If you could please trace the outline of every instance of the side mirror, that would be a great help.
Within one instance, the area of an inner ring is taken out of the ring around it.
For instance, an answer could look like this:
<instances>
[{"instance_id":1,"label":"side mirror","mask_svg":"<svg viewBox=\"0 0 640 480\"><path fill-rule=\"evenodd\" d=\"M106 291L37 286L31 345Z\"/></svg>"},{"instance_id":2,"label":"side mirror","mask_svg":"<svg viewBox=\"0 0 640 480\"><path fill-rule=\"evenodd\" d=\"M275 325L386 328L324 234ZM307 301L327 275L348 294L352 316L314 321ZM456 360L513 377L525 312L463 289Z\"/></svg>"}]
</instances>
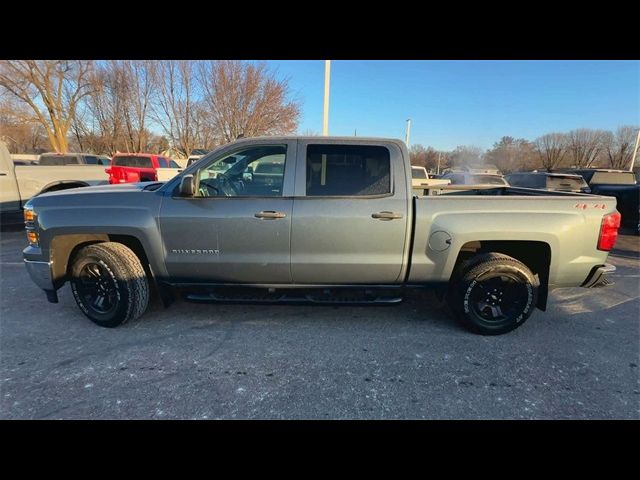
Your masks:
<instances>
[{"instance_id":1,"label":"side mirror","mask_svg":"<svg viewBox=\"0 0 640 480\"><path fill-rule=\"evenodd\" d=\"M195 193L195 180L193 174L185 175L181 178L180 188L180 195L184 197L193 197Z\"/></svg>"}]
</instances>

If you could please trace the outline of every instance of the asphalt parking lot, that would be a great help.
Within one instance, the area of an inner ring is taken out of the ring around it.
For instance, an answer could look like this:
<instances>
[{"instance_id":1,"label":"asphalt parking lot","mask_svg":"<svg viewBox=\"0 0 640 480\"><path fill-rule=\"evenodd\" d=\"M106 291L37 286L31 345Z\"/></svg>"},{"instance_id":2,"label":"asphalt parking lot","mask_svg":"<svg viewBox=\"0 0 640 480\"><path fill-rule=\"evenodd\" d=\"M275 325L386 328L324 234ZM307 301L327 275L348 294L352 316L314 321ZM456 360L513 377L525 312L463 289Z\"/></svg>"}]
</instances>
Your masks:
<instances>
[{"instance_id":1,"label":"asphalt parking lot","mask_svg":"<svg viewBox=\"0 0 640 480\"><path fill-rule=\"evenodd\" d=\"M640 237L623 234L609 260L618 267L612 287L591 290L576 288L552 292L548 312L537 311L523 327L500 337L481 337L463 330L429 294L413 294L398 306L366 307L219 305L178 302L166 310L156 305L139 320L116 329L104 329L93 324L80 313L66 285L60 292L60 304L48 304L43 293L29 280L20 256L26 240L21 228L0 232L0 419L232 419L265 418L315 419L640 419Z\"/></svg>"}]
</instances>

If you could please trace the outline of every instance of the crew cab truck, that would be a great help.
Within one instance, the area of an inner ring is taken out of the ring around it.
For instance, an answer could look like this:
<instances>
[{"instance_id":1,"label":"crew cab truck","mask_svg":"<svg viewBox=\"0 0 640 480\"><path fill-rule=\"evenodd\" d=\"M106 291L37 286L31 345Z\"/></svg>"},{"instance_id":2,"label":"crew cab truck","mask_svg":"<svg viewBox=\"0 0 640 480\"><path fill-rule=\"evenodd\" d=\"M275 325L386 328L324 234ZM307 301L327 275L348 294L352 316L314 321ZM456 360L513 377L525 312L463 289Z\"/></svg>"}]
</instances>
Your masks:
<instances>
[{"instance_id":1,"label":"crew cab truck","mask_svg":"<svg viewBox=\"0 0 640 480\"><path fill-rule=\"evenodd\" d=\"M0 142L0 214L3 222L15 220L19 223L22 219L21 212L24 204L31 198L42 193L67 189L107 184L108 178L104 171L104 166L97 164L84 164L78 163L78 158L85 155L73 154L44 154L40 156L40 164L34 165L15 165L4 142ZM71 158L72 162L65 163L65 158Z\"/></svg>"},{"instance_id":2,"label":"crew cab truck","mask_svg":"<svg viewBox=\"0 0 640 480\"><path fill-rule=\"evenodd\" d=\"M394 139L274 136L243 139L220 147L166 183L140 183L78 189L75 193L57 192L37 196L28 203L24 214L29 244L24 250L25 265L34 282L44 289L50 302L57 302L57 291L67 280L81 312L100 326L113 327L141 316L147 308L152 288L167 306L177 291L194 301L362 303L395 303L407 288L436 287L465 326L481 334L503 334L523 324L536 307L545 310L548 290L561 287L592 287L606 285L606 274L616 269L605 262L616 239L620 217L613 198L582 194L497 186L480 190L463 185L460 192L431 196L413 196L411 185L411 167L405 143ZM256 177L261 165L269 165L269 175Z\"/></svg>"},{"instance_id":3,"label":"crew cab truck","mask_svg":"<svg viewBox=\"0 0 640 480\"><path fill-rule=\"evenodd\" d=\"M172 178L177 174L182 171L181 167L174 161L160 155L141 153L117 153L112 158L110 167L104 171L109 175L109 184L130 183L149 181L166 181Z\"/></svg>"}]
</instances>

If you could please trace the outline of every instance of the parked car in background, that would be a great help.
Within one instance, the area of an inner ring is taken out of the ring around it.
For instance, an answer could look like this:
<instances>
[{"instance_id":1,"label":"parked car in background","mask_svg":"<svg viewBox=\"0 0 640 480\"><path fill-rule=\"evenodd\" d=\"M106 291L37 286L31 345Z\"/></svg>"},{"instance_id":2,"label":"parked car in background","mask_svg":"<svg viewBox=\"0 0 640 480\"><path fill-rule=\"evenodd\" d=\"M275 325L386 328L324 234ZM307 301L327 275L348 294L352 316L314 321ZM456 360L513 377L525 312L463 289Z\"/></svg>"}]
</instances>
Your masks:
<instances>
[{"instance_id":1,"label":"parked car in background","mask_svg":"<svg viewBox=\"0 0 640 480\"><path fill-rule=\"evenodd\" d=\"M593 194L616 197L617 201L617 210L621 213L622 217L621 221L623 226L633 229L636 234L640 234L640 185L633 171L609 169L590 168L588 169L563 169L559 171L581 175L588 184Z\"/></svg>"},{"instance_id":2,"label":"parked car in background","mask_svg":"<svg viewBox=\"0 0 640 480\"><path fill-rule=\"evenodd\" d=\"M23 206L29 199L42 193L73 188L107 184L109 179L104 170L104 166L81 163L65 163L58 165L36 164L18 165L11 157L5 143L0 141L0 211L3 221L13 221L16 214L21 212Z\"/></svg>"},{"instance_id":3,"label":"parked car in background","mask_svg":"<svg viewBox=\"0 0 640 480\"><path fill-rule=\"evenodd\" d=\"M46 292L49 302L58 302L57 291L67 280L80 310L96 324L111 328L144 314L153 288L168 305L176 292L196 301L292 302L389 304L399 302L406 288L436 287L466 327L481 334L502 334L522 325L536 308L545 309L549 290L564 287L593 287L606 285L606 274L616 270L606 259L616 240L620 216L611 197L508 187L496 182L491 189L473 189L446 195L422 197L411 194L410 152L401 140L376 138L271 136L250 138L224 145L168 182L85 188L75 193L55 192L35 197L24 207L28 245L23 251L26 268L34 282Z\"/></svg>"},{"instance_id":4,"label":"parked car in background","mask_svg":"<svg viewBox=\"0 0 640 480\"><path fill-rule=\"evenodd\" d=\"M503 175L497 174L469 173L471 172L450 172L442 175L442 179L448 179L451 181L451 185L463 185L486 186L509 186L509 183L505 179Z\"/></svg>"},{"instance_id":5,"label":"parked car in background","mask_svg":"<svg viewBox=\"0 0 640 480\"><path fill-rule=\"evenodd\" d=\"M505 179L510 185L515 187L532 188L553 191L564 191L580 193L590 193L590 188L582 176L576 174L543 172L533 171L535 172L516 172L506 175Z\"/></svg>"},{"instance_id":6,"label":"parked car in background","mask_svg":"<svg viewBox=\"0 0 640 480\"><path fill-rule=\"evenodd\" d=\"M212 150L200 149L193 149L190 156L188 158L187 162L187 166L189 166L193 163L197 161L210 152Z\"/></svg>"},{"instance_id":7,"label":"parked car in background","mask_svg":"<svg viewBox=\"0 0 640 480\"><path fill-rule=\"evenodd\" d=\"M40 155L38 164L42 166L55 166L78 165L109 165L109 158L101 155L88 154L84 153L60 153L52 152L50 153L45 153Z\"/></svg>"},{"instance_id":8,"label":"parked car in background","mask_svg":"<svg viewBox=\"0 0 640 480\"><path fill-rule=\"evenodd\" d=\"M177 163L170 159L161 155L140 153L118 153L113 156L111 162L111 166L105 170L109 175L109 183L113 184L130 183L152 181L165 181L169 180L183 170Z\"/></svg>"},{"instance_id":9,"label":"parked car in background","mask_svg":"<svg viewBox=\"0 0 640 480\"><path fill-rule=\"evenodd\" d=\"M421 195L436 194L441 192L432 187L448 185L452 182L448 179L436 179L434 175L428 173L425 167L416 166L412 166L412 188L414 193Z\"/></svg>"}]
</instances>

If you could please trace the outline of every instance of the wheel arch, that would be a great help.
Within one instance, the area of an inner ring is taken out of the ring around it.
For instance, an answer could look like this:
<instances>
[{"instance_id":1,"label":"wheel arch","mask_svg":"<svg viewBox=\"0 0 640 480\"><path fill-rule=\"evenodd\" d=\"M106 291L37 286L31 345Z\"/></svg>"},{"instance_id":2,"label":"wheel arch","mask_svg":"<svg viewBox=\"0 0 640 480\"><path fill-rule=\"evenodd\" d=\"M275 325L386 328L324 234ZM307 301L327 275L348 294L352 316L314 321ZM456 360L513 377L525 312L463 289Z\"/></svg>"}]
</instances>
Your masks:
<instances>
[{"instance_id":1,"label":"wheel arch","mask_svg":"<svg viewBox=\"0 0 640 480\"><path fill-rule=\"evenodd\" d=\"M52 182L43 187L40 191L36 196L45 193L69 189L83 187L87 187L91 185L81 180L61 180L59 181Z\"/></svg>"},{"instance_id":2,"label":"wheel arch","mask_svg":"<svg viewBox=\"0 0 640 480\"><path fill-rule=\"evenodd\" d=\"M549 274L551 261L551 247L548 243L541 241L528 241L483 240L481 241L471 241L464 244L459 251L450 280L454 280L462 265L468 260L478 254L490 253L491 252L504 254L514 258L527 266L538 277L540 284L538 290L538 296L536 307L543 311L546 310L548 295Z\"/></svg>"}]
</instances>

